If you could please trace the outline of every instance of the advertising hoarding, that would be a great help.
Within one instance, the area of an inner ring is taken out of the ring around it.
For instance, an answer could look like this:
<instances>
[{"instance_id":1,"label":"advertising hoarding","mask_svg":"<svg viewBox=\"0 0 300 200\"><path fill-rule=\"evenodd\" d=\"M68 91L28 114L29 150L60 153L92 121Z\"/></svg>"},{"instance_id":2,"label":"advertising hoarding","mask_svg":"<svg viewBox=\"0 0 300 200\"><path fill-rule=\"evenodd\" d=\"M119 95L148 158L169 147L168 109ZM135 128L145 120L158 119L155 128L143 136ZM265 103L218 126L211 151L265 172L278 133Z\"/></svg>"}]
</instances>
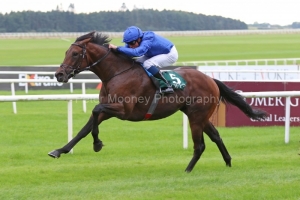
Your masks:
<instances>
[{"instance_id":1,"label":"advertising hoarding","mask_svg":"<svg viewBox=\"0 0 300 200\"><path fill-rule=\"evenodd\" d=\"M260 97L258 98L245 98L245 101L255 108L259 108L268 112L268 117L263 121L257 121L249 119L248 117L237 108L235 106L229 105L226 106L225 117L225 127L248 126L272 126L277 125L284 126L285 122L285 105L286 97ZM300 87L300 83L296 82L236 82L232 82L226 81L225 84L231 88L238 92L251 92L274 91L299 91ZM291 108L290 120L290 126L300 126L300 106L299 97L291 97Z\"/></svg>"}]
</instances>

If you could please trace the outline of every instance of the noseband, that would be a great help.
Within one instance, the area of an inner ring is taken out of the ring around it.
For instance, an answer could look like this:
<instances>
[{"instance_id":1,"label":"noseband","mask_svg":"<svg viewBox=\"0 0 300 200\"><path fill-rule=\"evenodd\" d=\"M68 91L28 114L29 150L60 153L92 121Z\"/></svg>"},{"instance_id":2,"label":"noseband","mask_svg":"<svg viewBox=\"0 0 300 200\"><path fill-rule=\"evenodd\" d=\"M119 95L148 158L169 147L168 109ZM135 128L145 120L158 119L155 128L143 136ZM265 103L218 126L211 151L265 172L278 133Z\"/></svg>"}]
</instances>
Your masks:
<instances>
[{"instance_id":1,"label":"noseband","mask_svg":"<svg viewBox=\"0 0 300 200\"><path fill-rule=\"evenodd\" d=\"M110 52L110 49L108 49L107 53L102 57L92 64L88 66L83 69L80 69L82 63L85 57L87 60L86 51L86 45L83 45L85 46L75 43L70 44L73 45L80 47L81 49L82 47L82 53L80 54L82 59L78 66L75 68L72 66L63 63L59 66L65 70L66 67L71 67L69 68L73 69L71 73L67 76L76 77L74 76L83 71L85 71L90 70L91 68L98 64L107 57ZM88 61L87 62L88 64Z\"/></svg>"}]
</instances>

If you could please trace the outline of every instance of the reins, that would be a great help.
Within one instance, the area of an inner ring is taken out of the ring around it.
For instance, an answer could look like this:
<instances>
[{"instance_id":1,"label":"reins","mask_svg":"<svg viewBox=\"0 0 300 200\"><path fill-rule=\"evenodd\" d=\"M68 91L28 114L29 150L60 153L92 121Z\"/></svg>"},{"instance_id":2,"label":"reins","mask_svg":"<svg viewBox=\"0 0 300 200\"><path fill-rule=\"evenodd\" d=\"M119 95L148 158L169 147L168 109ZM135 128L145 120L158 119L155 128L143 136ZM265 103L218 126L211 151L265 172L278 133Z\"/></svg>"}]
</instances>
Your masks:
<instances>
[{"instance_id":1,"label":"reins","mask_svg":"<svg viewBox=\"0 0 300 200\"><path fill-rule=\"evenodd\" d=\"M83 69L80 69L82 63L85 57L87 60L86 51L86 45L83 45L85 46L76 43L72 43L71 45L75 45L81 48L82 48L82 55L81 53L82 58L80 64L75 68L74 68L71 66L67 65L63 63L60 67L64 68L66 67L70 67L74 70L69 74L72 75L74 77L79 73L83 71L91 70L91 69L102 61L108 56L111 51L111 50L109 47L106 54L102 57L92 64L88 66ZM134 67L135 60L134 62L133 60L132 66L127 69L124 70L118 73L113 75L113 76L105 80L102 80L102 82L108 82L113 78L119 75L128 71ZM88 64L88 61L87 62Z\"/></svg>"},{"instance_id":2,"label":"reins","mask_svg":"<svg viewBox=\"0 0 300 200\"><path fill-rule=\"evenodd\" d=\"M113 76L105 80L102 80L102 82L106 82L107 83L108 82L113 78L119 75L128 71L134 67L134 63L135 63L133 60L132 66L127 69L125 69L125 70L113 75Z\"/></svg>"},{"instance_id":3,"label":"reins","mask_svg":"<svg viewBox=\"0 0 300 200\"><path fill-rule=\"evenodd\" d=\"M110 50L109 48L107 52L103 57L102 57L95 62L91 65L88 66L81 70L79 70L80 67L82 63L81 61L80 65L75 69L77 72L77 74L83 71L85 71L90 70L90 69L98 64L108 56L111 51ZM72 43L72 45L74 45L78 46L82 48L82 61L86 55L86 45L82 46L82 45L76 43Z\"/></svg>"}]
</instances>

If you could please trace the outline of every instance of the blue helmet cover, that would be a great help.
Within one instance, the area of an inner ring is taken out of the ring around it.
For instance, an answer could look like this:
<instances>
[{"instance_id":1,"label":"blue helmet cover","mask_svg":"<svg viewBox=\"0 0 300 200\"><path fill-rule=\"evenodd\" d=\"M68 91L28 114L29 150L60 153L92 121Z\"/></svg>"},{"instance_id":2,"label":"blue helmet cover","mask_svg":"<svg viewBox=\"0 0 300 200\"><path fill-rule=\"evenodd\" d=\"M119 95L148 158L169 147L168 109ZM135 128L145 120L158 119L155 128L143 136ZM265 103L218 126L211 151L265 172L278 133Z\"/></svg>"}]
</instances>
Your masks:
<instances>
[{"instance_id":1,"label":"blue helmet cover","mask_svg":"<svg viewBox=\"0 0 300 200\"><path fill-rule=\"evenodd\" d=\"M143 33L141 29L135 26L132 26L128 27L125 31L123 35L123 42L127 43L138 39L140 37L142 37Z\"/></svg>"}]
</instances>

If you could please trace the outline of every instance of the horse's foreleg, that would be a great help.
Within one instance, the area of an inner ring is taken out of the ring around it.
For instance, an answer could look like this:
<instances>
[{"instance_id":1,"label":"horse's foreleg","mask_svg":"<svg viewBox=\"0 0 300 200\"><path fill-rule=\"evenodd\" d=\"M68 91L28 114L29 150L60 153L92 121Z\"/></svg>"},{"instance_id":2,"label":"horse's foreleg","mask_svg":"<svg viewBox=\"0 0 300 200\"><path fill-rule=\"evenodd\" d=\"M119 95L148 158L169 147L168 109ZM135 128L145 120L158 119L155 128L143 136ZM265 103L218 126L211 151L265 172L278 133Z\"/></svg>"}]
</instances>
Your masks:
<instances>
[{"instance_id":1,"label":"horse's foreleg","mask_svg":"<svg viewBox=\"0 0 300 200\"><path fill-rule=\"evenodd\" d=\"M87 123L74 138L63 147L59 149L54 150L48 153L48 155L54 158L59 158L62 152L63 153L68 153L81 139L85 137L91 132L93 123L93 117L90 117L89 121Z\"/></svg>"},{"instance_id":2,"label":"horse's foreleg","mask_svg":"<svg viewBox=\"0 0 300 200\"><path fill-rule=\"evenodd\" d=\"M190 125L192 134L192 138L194 143L194 153L192 158L185 171L187 172L191 172L194 167L195 166L197 162L200 158L205 149L205 145L203 135L203 130L201 126L201 125L195 123L191 123L191 121L190 120Z\"/></svg>"},{"instance_id":3,"label":"horse's foreleg","mask_svg":"<svg viewBox=\"0 0 300 200\"><path fill-rule=\"evenodd\" d=\"M208 135L213 142L215 142L219 149L227 166L231 167L231 157L228 152L218 132L214 126L209 122L204 128L204 132Z\"/></svg>"}]
</instances>

